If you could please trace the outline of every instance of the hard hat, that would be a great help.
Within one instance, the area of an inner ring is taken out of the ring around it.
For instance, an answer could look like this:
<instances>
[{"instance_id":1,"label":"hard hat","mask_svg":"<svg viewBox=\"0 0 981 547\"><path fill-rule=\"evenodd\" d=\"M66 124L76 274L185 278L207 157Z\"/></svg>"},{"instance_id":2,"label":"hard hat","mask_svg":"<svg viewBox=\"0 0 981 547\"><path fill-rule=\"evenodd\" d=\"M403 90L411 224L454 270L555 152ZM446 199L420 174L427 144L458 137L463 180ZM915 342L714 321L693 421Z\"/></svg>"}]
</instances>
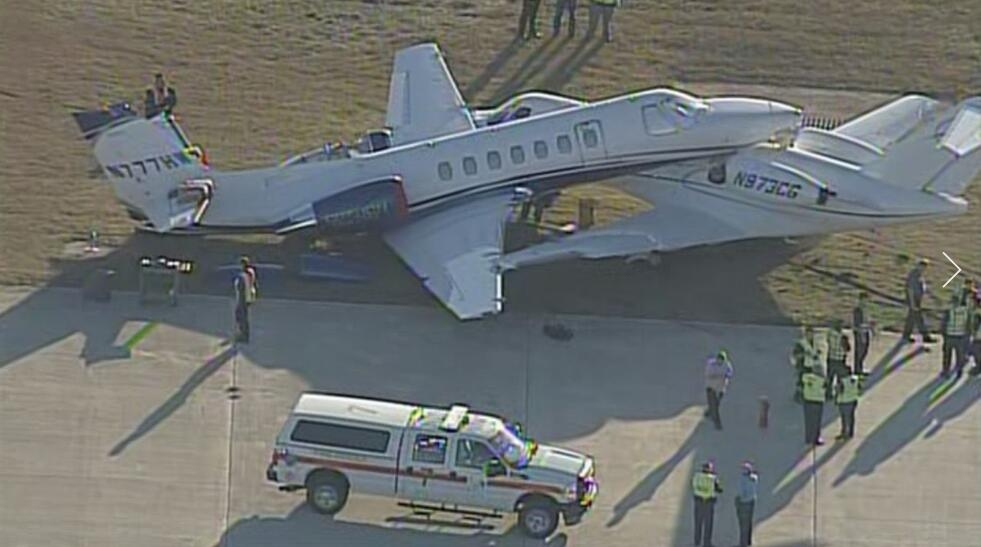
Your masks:
<instances>
[{"instance_id":1,"label":"hard hat","mask_svg":"<svg viewBox=\"0 0 981 547\"><path fill-rule=\"evenodd\" d=\"M930 264L930 260L927 258L921 258L918 263L923 266L927 266Z\"/></svg>"}]
</instances>

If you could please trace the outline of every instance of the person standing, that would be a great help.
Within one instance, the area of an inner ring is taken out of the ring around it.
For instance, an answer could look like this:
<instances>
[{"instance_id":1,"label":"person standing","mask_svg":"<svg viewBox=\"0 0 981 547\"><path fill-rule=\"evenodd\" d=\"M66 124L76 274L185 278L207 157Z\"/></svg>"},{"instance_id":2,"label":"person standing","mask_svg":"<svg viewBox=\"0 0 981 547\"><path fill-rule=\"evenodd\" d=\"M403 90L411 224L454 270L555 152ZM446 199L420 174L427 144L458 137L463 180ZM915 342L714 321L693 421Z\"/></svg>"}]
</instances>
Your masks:
<instances>
[{"instance_id":1,"label":"person standing","mask_svg":"<svg viewBox=\"0 0 981 547\"><path fill-rule=\"evenodd\" d=\"M619 4L619 0L591 0L589 16L589 26L587 32L587 39L592 37L600 20L603 22L604 41L608 42L612 42L612 19L615 11Z\"/></svg>"},{"instance_id":2,"label":"person standing","mask_svg":"<svg viewBox=\"0 0 981 547\"><path fill-rule=\"evenodd\" d=\"M522 9L519 18L518 39L529 40L533 38L541 38L541 34L538 30L537 25L537 15L541 0L522 0Z\"/></svg>"},{"instance_id":3,"label":"person standing","mask_svg":"<svg viewBox=\"0 0 981 547\"><path fill-rule=\"evenodd\" d=\"M957 376L961 376L966 360L966 343L968 334L971 330L971 308L968 303L967 293L961 291L952 297L950 307L946 310L941 323L941 331L943 335L942 358L942 367L941 376L949 378L951 370L951 361L953 357Z\"/></svg>"},{"instance_id":4,"label":"person standing","mask_svg":"<svg viewBox=\"0 0 981 547\"><path fill-rule=\"evenodd\" d=\"M836 385L836 381L838 377L846 374L846 358L851 348L847 337L842 330L842 321L838 319L834 319L831 328L827 334L827 382L829 390Z\"/></svg>"},{"instance_id":5,"label":"person standing","mask_svg":"<svg viewBox=\"0 0 981 547\"><path fill-rule=\"evenodd\" d=\"M905 283L905 299L908 309L903 331L902 339L909 343L914 342L912 332L915 325L921 336L923 343L934 343L934 339L929 333L925 324L922 309L922 299L927 290L927 286L923 278L923 274L930 264L929 259L923 258L918 263L908 274Z\"/></svg>"},{"instance_id":6,"label":"person standing","mask_svg":"<svg viewBox=\"0 0 981 547\"><path fill-rule=\"evenodd\" d=\"M257 295L257 273L255 268L248 257L243 256L240 260L241 269L235 277L234 286L236 298L235 313L236 330L235 341L242 343L250 343L250 307L255 302Z\"/></svg>"},{"instance_id":7,"label":"person standing","mask_svg":"<svg viewBox=\"0 0 981 547\"><path fill-rule=\"evenodd\" d=\"M148 118L155 116L162 112L170 114L177 104L177 96L173 87L168 86L162 73L156 73L153 87L149 89L145 100L146 116Z\"/></svg>"},{"instance_id":8,"label":"person standing","mask_svg":"<svg viewBox=\"0 0 981 547\"><path fill-rule=\"evenodd\" d=\"M571 39L575 34L575 13L578 0L556 0L555 13L553 19L553 38L558 36L560 32L562 19L563 15L567 12L569 17L568 28L568 35Z\"/></svg>"},{"instance_id":9,"label":"person standing","mask_svg":"<svg viewBox=\"0 0 981 547\"><path fill-rule=\"evenodd\" d=\"M981 375L981 295L976 290L973 295L974 311L971 327L971 331L970 354L974 361L974 366L970 373L971 377Z\"/></svg>"},{"instance_id":10,"label":"person standing","mask_svg":"<svg viewBox=\"0 0 981 547\"><path fill-rule=\"evenodd\" d=\"M805 443L809 445L818 446L823 445L824 441L820 434L823 415L823 405L828 395L825 377L817 372L809 371L802 374L802 392L804 419Z\"/></svg>"},{"instance_id":11,"label":"person standing","mask_svg":"<svg viewBox=\"0 0 981 547\"><path fill-rule=\"evenodd\" d=\"M802 337L797 340L794 346L791 356L791 361L797 374L794 398L795 402L801 402L801 381L804 373L818 368L820 363L820 354L815 343L814 336L814 328L809 326L804 326Z\"/></svg>"},{"instance_id":12,"label":"person standing","mask_svg":"<svg viewBox=\"0 0 981 547\"><path fill-rule=\"evenodd\" d=\"M867 355L871 339L872 331L872 324L867 312L868 293L863 291L858 294L858 301L852 311L852 323L854 342L855 340L853 368L854 373L865 377L864 362Z\"/></svg>"},{"instance_id":13,"label":"person standing","mask_svg":"<svg viewBox=\"0 0 981 547\"><path fill-rule=\"evenodd\" d=\"M708 408L706 414L713 422L717 430L722 430L722 425L720 411L720 405L726 389L733 375L733 368L726 351L721 349L716 356L708 360L705 369L705 384Z\"/></svg>"},{"instance_id":14,"label":"person standing","mask_svg":"<svg viewBox=\"0 0 981 547\"><path fill-rule=\"evenodd\" d=\"M854 437L856 408L861 395L862 387L862 377L847 370L847 374L840 377L836 393L836 400L841 420L841 431L836 438L838 440L846 440Z\"/></svg>"},{"instance_id":15,"label":"person standing","mask_svg":"<svg viewBox=\"0 0 981 547\"><path fill-rule=\"evenodd\" d=\"M723 492L720 482L714 470L714 464L710 461L704 463L700 472L695 473L692 480L692 484L694 503L694 521L695 525L694 536L695 546L700 544L704 547L711 547L714 519L714 507L718 494Z\"/></svg>"},{"instance_id":16,"label":"person standing","mask_svg":"<svg viewBox=\"0 0 981 547\"><path fill-rule=\"evenodd\" d=\"M743 464L737 492L735 499L736 512L739 528L739 547L752 546L753 515L758 492L759 477L751 462L747 461Z\"/></svg>"}]
</instances>

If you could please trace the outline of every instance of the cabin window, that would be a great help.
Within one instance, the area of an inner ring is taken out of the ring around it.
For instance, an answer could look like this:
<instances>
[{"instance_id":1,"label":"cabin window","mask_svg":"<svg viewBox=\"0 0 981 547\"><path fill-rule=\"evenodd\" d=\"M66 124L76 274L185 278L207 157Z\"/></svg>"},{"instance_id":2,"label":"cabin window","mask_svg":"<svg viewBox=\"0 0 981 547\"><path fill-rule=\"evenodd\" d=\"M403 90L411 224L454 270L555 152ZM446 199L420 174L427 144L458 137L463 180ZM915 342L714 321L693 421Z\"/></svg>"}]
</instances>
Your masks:
<instances>
[{"instance_id":1,"label":"cabin window","mask_svg":"<svg viewBox=\"0 0 981 547\"><path fill-rule=\"evenodd\" d=\"M440 179L444 181L448 181L452 179L452 168L449 162L443 162L438 163L438 174Z\"/></svg>"},{"instance_id":2,"label":"cabin window","mask_svg":"<svg viewBox=\"0 0 981 547\"><path fill-rule=\"evenodd\" d=\"M595 129L587 127L582 129L582 137L583 143L586 148L593 148L597 147L599 143L599 139Z\"/></svg>"},{"instance_id":3,"label":"cabin window","mask_svg":"<svg viewBox=\"0 0 981 547\"><path fill-rule=\"evenodd\" d=\"M477 163L474 157L467 156L463 158L463 169L465 174L471 176L477 174Z\"/></svg>"},{"instance_id":4,"label":"cabin window","mask_svg":"<svg viewBox=\"0 0 981 547\"><path fill-rule=\"evenodd\" d=\"M290 437L293 441L330 447L358 450L369 452L386 453L390 438L390 433L386 431L361 427L349 426L305 420L299 420L293 430Z\"/></svg>"},{"instance_id":5,"label":"cabin window","mask_svg":"<svg viewBox=\"0 0 981 547\"><path fill-rule=\"evenodd\" d=\"M435 464L443 464L446 462L447 438L443 436L421 434L416 436L413 446L412 455L412 460L416 462Z\"/></svg>"},{"instance_id":6,"label":"cabin window","mask_svg":"<svg viewBox=\"0 0 981 547\"><path fill-rule=\"evenodd\" d=\"M645 125L648 134L655 135L661 135L671 133L675 131L676 127L666 114L664 109L658 104L643 107L642 112Z\"/></svg>"},{"instance_id":7,"label":"cabin window","mask_svg":"<svg viewBox=\"0 0 981 547\"><path fill-rule=\"evenodd\" d=\"M559 135L556 142L558 151L561 154L570 154L572 149L571 140L569 136L565 135Z\"/></svg>"},{"instance_id":8,"label":"cabin window","mask_svg":"<svg viewBox=\"0 0 981 547\"><path fill-rule=\"evenodd\" d=\"M721 164L716 164L711 167L708 172L708 180L715 184L724 184L726 179L726 168L724 163L719 163Z\"/></svg>"},{"instance_id":9,"label":"cabin window","mask_svg":"<svg viewBox=\"0 0 981 547\"><path fill-rule=\"evenodd\" d=\"M542 140L534 141L533 149L536 159L543 159L547 158L548 154L548 148L546 143Z\"/></svg>"},{"instance_id":10,"label":"cabin window","mask_svg":"<svg viewBox=\"0 0 981 547\"><path fill-rule=\"evenodd\" d=\"M517 165L525 163L525 153L523 149L520 145L515 145L510 148L510 156L512 163Z\"/></svg>"},{"instance_id":11,"label":"cabin window","mask_svg":"<svg viewBox=\"0 0 981 547\"><path fill-rule=\"evenodd\" d=\"M502 162L501 156L499 152L495 151L489 151L487 154L487 162L489 169L493 170L497 170L501 168Z\"/></svg>"},{"instance_id":12,"label":"cabin window","mask_svg":"<svg viewBox=\"0 0 981 547\"><path fill-rule=\"evenodd\" d=\"M466 439L459 439L457 446L455 461L457 467L482 468L486 463L495 459L496 457L492 450L484 443L476 440Z\"/></svg>"}]
</instances>

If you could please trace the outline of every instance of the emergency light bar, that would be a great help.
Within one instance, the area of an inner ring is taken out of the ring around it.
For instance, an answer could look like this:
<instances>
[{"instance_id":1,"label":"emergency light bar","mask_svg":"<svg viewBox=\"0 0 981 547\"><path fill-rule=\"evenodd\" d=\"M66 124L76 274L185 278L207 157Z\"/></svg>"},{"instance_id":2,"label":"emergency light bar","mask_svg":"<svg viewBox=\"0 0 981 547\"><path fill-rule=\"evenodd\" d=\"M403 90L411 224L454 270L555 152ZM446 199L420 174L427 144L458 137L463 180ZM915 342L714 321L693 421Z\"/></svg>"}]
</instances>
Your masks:
<instances>
[{"instance_id":1,"label":"emergency light bar","mask_svg":"<svg viewBox=\"0 0 981 547\"><path fill-rule=\"evenodd\" d=\"M143 268L158 268L174 270L179 273L191 273L193 269L193 262L189 260L174 259L163 256L157 257L155 260L145 256L140 259L140 266Z\"/></svg>"},{"instance_id":2,"label":"emergency light bar","mask_svg":"<svg viewBox=\"0 0 981 547\"><path fill-rule=\"evenodd\" d=\"M464 405L453 405L443 420L440 425L440 429L451 432L458 431L467 421L467 415L469 411L468 407Z\"/></svg>"}]
</instances>

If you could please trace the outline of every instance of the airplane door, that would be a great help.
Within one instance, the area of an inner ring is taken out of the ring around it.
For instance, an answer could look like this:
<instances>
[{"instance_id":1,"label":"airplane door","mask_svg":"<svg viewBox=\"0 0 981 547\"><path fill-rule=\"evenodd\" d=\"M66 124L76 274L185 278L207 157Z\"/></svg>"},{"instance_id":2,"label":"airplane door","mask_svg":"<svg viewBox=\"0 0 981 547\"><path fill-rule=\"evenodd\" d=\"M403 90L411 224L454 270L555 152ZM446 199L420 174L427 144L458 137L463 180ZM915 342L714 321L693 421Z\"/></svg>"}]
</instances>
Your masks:
<instances>
[{"instance_id":1,"label":"airplane door","mask_svg":"<svg viewBox=\"0 0 981 547\"><path fill-rule=\"evenodd\" d=\"M597 120L593 120L586 122L580 123L575 126L575 130L580 153L582 159L584 163L592 161L605 159L607 154L603 137L601 123Z\"/></svg>"}]
</instances>

